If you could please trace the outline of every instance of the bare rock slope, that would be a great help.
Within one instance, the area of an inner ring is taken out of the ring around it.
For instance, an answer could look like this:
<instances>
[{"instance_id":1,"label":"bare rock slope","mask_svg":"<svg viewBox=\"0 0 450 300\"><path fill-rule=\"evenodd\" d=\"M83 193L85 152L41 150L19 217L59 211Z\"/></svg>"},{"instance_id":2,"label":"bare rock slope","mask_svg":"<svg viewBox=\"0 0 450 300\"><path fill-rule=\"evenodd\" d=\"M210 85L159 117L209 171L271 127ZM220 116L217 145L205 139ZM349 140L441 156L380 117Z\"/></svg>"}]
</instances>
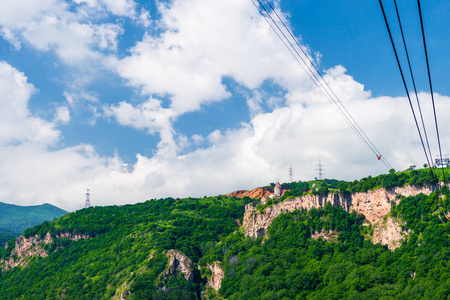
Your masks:
<instances>
[{"instance_id":1,"label":"bare rock slope","mask_svg":"<svg viewBox=\"0 0 450 300\"><path fill-rule=\"evenodd\" d=\"M54 241L48 232L42 240L38 235L27 237L21 236L16 238L15 242L15 246L8 260L0 260L0 266L3 271L7 271L17 266L26 266L28 262L27 258L35 256L46 257L48 256L47 252L43 249L43 245L50 244ZM61 233L56 236L56 238L67 238L76 241L89 238L89 236L85 234L79 234L73 235L69 233Z\"/></svg>"},{"instance_id":2,"label":"bare rock slope","mask_svg":"<svg viewBox=\"0 0 450 300\"><path fill-rule=\"evenodd\" d=\"M419 188L410 186L400 187L389 190L382 188L362 193L357 193L349 195L337 193L325 196L315 195L307 195L286 200L277 204L267 207L263 213L257 211L254 203L246 204L242 229L247 236L256 237L263 236L274 219L280 214L293 211L302 208L308 209L322 207L329 201L333 206L341 206L344 210L363 214L372 225L376 225L377 230L374 235L373 242L388 245L390 249L394 249L400 245L399 242L403 237L400 227L393 219L389 221L382 226L384 218L390 211L391 203L397 201L397 195L408 196L414 196L420 194L428 195L434 190L430 187Z\"/></svg>"},{"instance_id":3,"label":"bare rock slope","mask_svg":"<svg viewBox=\"0 0 450 300\"><path fill-rule=\"evenodd\" d=\"M273 193L268 189L266 188L256 188L250 191L246 190L239 190L226 195L232 197L242 198L246 196L247 196L254 199L258 198L267 197Z\"/></svg>"},{"instance_id":4,"label":"bare rock slope","mask_svg":"<svg viewBox=\"0 0 450 300\"><path fill-rule=\"evenodd\" d=\"M207 284L209 286L213 288L217 291L221 288L221 283L224 277L224 272L222 268L220 266L218 261L217 260L214 264L210 265L208 263L208 268L211 270L212 274L211 278L210 279Z\"/></svg>"}]
</instances>

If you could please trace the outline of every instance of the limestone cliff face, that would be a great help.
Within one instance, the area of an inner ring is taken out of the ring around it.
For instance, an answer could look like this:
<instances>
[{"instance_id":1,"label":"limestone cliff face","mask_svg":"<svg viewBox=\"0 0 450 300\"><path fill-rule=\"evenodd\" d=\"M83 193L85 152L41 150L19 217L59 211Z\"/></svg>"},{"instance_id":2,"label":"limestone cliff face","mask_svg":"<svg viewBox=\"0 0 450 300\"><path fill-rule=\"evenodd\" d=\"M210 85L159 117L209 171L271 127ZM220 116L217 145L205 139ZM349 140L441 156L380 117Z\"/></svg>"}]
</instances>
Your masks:
<instances>
[{"instance_id":1,"label":"limestone cliff face","mask_svg":"<svg viewBox=\"0 0 450 300\"><path fill-rule=\"evenodd\" d=\"M358 213L362 213L371 224L380 223L389 212L391 207L391 202L396 201L397 195L401 195L406 197L415 196L422 193L422 194L429 195L434 190L430 187L424 187L420 188L409 186L404 187L398 187L391 190L379 189L365 193L356 193L351 196L351 202L352 206L350 211L354 211Z\"/></svg>"},{"instance_id":2,"label":"limestone cliff face","mask_svg":"<svg viewBox=\"0 0 450 300\"><path fill-rule=\"evenodd\" d=\"M302 208L308 209L322 207L329 201L335 207L341 206L345 210L349 212L353 211L364 215L369 222L373 225L382 223L384 217L389 213L392 202L397 200L397 195L408 196L414 196L422 193L428 195L434 190L430 187L419 188L410 186L398 187L391 190L386 190L382 188L364 193L356 193L351 195L337 194L328 194L327 196L311 195L307 195L284 201L266 208L264 213L257 212L254 203L246 204L242 228L247 236L255 237L264 236L272 221L280 214L293 211ZM404 236L398 232L399 224L395 225L395 223L392 219L384 231L380 231L376 238L374 236L374 242L380 242L393 248L399 245L399 241ZM384 236L381 239L380 235Z\"/></svg>"},{"instance_id":3,"label":"limestone cliff face","mask_svg":"<svg viewBox=\"0 0 450 300\"><path fill-rule=\"evenodd\" d=\"M42 240L38 235L27 238L23 236L17 237L15 241L15 247L12 251L9 259L0 261L0 266L3 271L7 271L17 266L27 266L27 257L38 256L43 257L47 257L48 253L43 249L43 245L50 244L54 241L48 232ZM89 238L89 236L84 234L73 235L69 233L61 233L56 236L56 238L68 238L77 241L81 239Z\"/></svg>"},{"instance_id":4,"label":"limestone cliff face","mask_svg":"<svg viewBox=\"0 0 450 300\"><path fill-rule=\"evenodd\" d=\"M212 274L211 278L208 282L207 285L213 288L217 291L220 289L222 280L223 280L224 276L224 272L222 268L220 266L218 261L216 261L213 265L209 265L208 263L208 268L211 270Z\"/></svg>"},{"instance_id":5,"label":"limestone cliff face","mask_svg":"<svg viewBox=\"0 0 450 300\"><path fill-rule=\"evenodd\" d=\"M373 243L380 243L387 246L391 251L401 246L401 240L406 237L407 233L401 230L401 224L395 221L392 217L388 217L384 222L375 227L372 239Z\"/></svg>"},{"instance_id":6,"label":"limestone cliff face","mask_svg":"<svg viewBox=\"0 0 450 300\"><path fill-rule=\"evenodd\" d=\"M15 245L8 260L4 260L0 261L1 266L3 271L7 271L19 265L24 266L27 264L26 257L38 256L43 257L49 256L41 246L43 244L47 244L52 242L50 234L47 234L43 241L37 235L32 237L26 238L22 236L16 238Z\"/></svg>"},{"instance_id":7,"label":"limestone cliff face","mask_svg":"<svg viewBox=\"0 0 450 300\"><path fill-rule=\"evenodd\" d=\"M318 195L306 195L304 196L286 200L280 203L267 207L263 213L257 212L254 204L250 203L245 206L245 210L243 222L243 229L246 235L254 237L263 236L274 219L280 214L293 211L301 208L310 209L324 206L325 202L329 202L336 206L342 206L347 211L349 211L351 198L337 194L329 194L323 197Z\"/></svg>"}]
</instances>

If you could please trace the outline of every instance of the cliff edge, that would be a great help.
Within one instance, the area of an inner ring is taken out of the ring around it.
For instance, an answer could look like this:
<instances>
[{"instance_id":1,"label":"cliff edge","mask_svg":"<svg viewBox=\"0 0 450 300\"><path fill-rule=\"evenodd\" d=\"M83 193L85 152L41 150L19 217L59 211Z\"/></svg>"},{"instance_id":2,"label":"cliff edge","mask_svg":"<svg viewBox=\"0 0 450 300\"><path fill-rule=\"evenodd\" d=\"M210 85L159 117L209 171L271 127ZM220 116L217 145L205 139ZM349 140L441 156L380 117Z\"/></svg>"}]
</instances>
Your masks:
<instances>
[{"instance_id":1,"label":"cliff edge","mask_svg":"<svg viewBox=\"0 0 450 300\"><path fill-rule=\"evenodd\" d=\"M258 212L254 203L246 204L242 228L246 236L255 237L264 236L268 228L274 219L281 214L293 211L302 208L307 209L323 207L328 201L335 207L341 206L344 210L363 214L368 221L376 228L373 238L373 243L381 243L387 245L391 249L395 249L400 245L399 241L403 238L404 234L401 233L400 224L398 224L391 218L388 223L384 222L384 218L390 211L391 207L391 203L397 201L397 195L406 196L415 196L421 194L430 195L434 188L427 186L421 188L410 186L399 187L389 190L382 188L363 193L347 194L335 193L324 196L316 195L307 195L289 199L274 205L265 208L264 212Z\"/></svg>"}]
</instances>

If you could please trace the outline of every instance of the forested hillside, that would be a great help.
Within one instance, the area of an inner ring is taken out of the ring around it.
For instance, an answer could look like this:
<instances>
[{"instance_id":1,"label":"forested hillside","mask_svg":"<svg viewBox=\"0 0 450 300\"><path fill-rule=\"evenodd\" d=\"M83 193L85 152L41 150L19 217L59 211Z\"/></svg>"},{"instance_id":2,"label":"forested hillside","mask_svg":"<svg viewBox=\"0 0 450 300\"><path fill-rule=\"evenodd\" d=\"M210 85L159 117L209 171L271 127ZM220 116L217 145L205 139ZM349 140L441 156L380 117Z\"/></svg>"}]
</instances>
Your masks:
<instances>
[{"instance_id":1,"label":"forested hillside","mask_svg":"<svg viewBox=\"0 0 450 300\"><path fill-rule=\"evenodd\" d=\"M307 211L303 209L280 215L273 221L264 237L254 238L246 237L240 228L246 204L258 200L245 197L241 199L222 196L197 199L192 198L151 200L134 205L89 208L68 214L52 222L47 222L25 231L23 241L28 241L34 255L24 256L22 264L11 269L7 267L18 260L13 240L1 252L3 271L0 278L0 299L200 299L341 299L450 299L450 223L447 218L450 210L449 188L445 187L426 196L422 194L412 197L398 197L398 202L393 202L389 216L401 223L406 235L400 247L392 251L383 245L371 243L370 239L373 229L361 214L349 213L330 204ZM353 187L362 186L371 178L340 186L341 192L350 193ZM392 173L373 180L373 187L387 178L393 178ZM211 267L216 262L223 274L223 280ZM221 287L216 291L212 282L219 280ZM335 181L331 190L342 183ZM397 174L397 179L404 175Z\"/></svg>"},{"instance_id":2,"label":"forested hillside","mask_svg":"<svg viewBox=\"0 0 450 300\"><path fill-rule=\"evenodd\" d=\"M27 267L18 267L3 273L0 282L1 299L57 299L63 295L68 299L107 299L113 297L118 289L124 288L123 284L127 282L131 299L142 299L153 297L179 299L196 299L204 285L204 280L200 277L198 269L194 269L194 281L187 281L181 276L167 277L166 281L158 279L167 266L166 250L175 249L185 254L195 263L219 241L238 229L239 217L242 221L245 203L251 199L234 199L219 196L205 199L160 199L134 205L89 208L69 214L53 222L49 222L25 231L24 236L29 237L37 235L43 239L49 231L53 238L53 242L42 246L50 255L44 258L31 257ZM70 235L85 234L88 238L75 241L68 238L55 238L62 233L70 233ZM2 258L8 258L13 248L13 244L7 249L1 251Z\"/></svg>"}]
</instances>

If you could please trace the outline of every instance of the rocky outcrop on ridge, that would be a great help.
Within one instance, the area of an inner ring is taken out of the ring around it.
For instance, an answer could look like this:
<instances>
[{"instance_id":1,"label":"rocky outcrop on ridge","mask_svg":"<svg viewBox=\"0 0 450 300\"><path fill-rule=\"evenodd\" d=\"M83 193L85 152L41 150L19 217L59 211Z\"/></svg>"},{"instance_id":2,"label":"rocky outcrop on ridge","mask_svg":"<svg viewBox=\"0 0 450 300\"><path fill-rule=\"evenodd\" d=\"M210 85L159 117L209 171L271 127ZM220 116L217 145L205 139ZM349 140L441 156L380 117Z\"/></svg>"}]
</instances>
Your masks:
<instances>
[{"instance_id":1,"label":"rocky outcrop on ridge","mask_svg":"<svg viewBox=\"0 0 450 300\"><path fill-rule=\"evenodd\" d=\"M268 207L261 213L256 210L256 205L252 203L246 204L242 229L247 236L255 237L264 236L272 221L280 214L293 211L301 208L308 209L322 207L329 201L333 206L341 206L344 210L363 214L370 223L376 227L383 223L385 217L390 211L392 202L397 200L397 195L407 196L414 196L422 193L428 195L433 191L433 187L417 187L408 186L404 187L399 187L389 190L382 188L364 193L346 194L337 193L324 196L316 195L307 195L286 200L277 204ZM398 247L400 241L404 236L398 232L399 226L393 221L389 221L389 226L385 226L387 231L379 231L383 236L383 239L378 234L373 242L380 242L387 245L392 248Z\"/></svg>"},{"instance_id":2,"label":"rocky outcrop on ridge","mask_svg":"<svg viewBox=\"0 0 450 300\"><path fill-rule=\"evenodd\" d=\"M207 284L209 286L213 288L217 291L221 288L221 283L224 277L224 272L222 268L220 266L218 261L217 261L212 265L207 265L210 270L211 270L212 274L211 278L210 279Z\"/></svg>"},{"instance_id":3,"label":"rocky outcrop on ridge","mask_svg":"<svg viewBox=\"0 0 450 300\"><path fill-rule=\"evenodd\" d=\"M226 195L232 197L242 198L246 196L247 196L253 199L259 199L257 198L267 197L273 193L269 189L265 188L256 188L250 191L244 190L239 190Z\"/></svg>"},{"instance_id":4,"label":"rocky outcrop on ridge","mask_svg":"<svg viewBox=\"0 0 450 300\"><path fill-rule=\"evenodd\" d=\"M433 188L428 186L420 188L411 186L406 186L404 187L397 187L391 190L387 190L383 188L378 189L364 193L356 193L351 195L351 211L354 211L358 213L362 213L371 224L381 223L385 215L389 214L391 207L391 202L397 202L397 195L406 196L404 197L415 196L421 194L429 195L433 192Z\"/></svg>"},{"instance_id":5,"label":"rocky outcrop on ridge","mask_svg":"<svg viewBox=\"0 0 450 300\"><path fill-rule=\"evenodd\" d=\"M15 246L11 253L8 260L0 260L0 266L3 271L7 271L17 266L26 266L28 262L26 258L36 256L43 257L47 257L48 253L43 249L43 245L49 244L53 243L53 239L48 232L42 240L38 235L26 238L28 237L21 236L17 237L15 241ZM61 233L56 236L56 238L67 238L76 241L89 238L89 236L84 234L79 234L73 235L69 233Z\"/></svg>"},{"instance_id":6,"label":"rocky outcrop on ridge","mask_svg":"<svg viewBox=\"0 0 450 300\"><path fill-rule=\"evenodd\" d=\"M277 204L267 207L262 214L256 211L256 206L254 203L250 203L245 206L245 210L242 229L247 236L256 237L263 236L274 219L280 214L293 211L301 208L310 209L324 206L326 202L330 202L335 206L342 206L347 211L349 211L351 197L345 196L341 196L338 194L329 194L323 197L318 195L308 195L286 200Z\"/></svg>"}]
</instances>

